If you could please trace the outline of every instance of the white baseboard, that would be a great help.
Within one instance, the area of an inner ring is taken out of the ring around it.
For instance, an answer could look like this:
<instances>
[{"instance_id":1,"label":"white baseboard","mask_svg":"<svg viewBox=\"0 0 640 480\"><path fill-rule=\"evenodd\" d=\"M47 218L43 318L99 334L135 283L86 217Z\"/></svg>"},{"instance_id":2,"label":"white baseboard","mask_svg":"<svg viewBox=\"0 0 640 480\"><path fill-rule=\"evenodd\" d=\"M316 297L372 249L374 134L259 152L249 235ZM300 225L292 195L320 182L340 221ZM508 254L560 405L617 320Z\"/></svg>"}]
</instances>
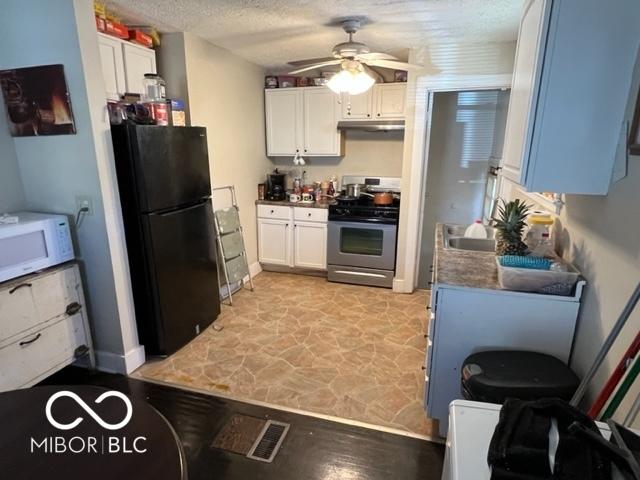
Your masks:
<instances>
[{"instance_id":1,"label":"white baseboard","mask_svg":"<svg viewBox=\"0 0 640 480\"><path fill-rule=\"evenodd\" d=\"M101 371L112 373L129 374L145 363L145 357L144 346L138 345L123 355L99 350L95 352L96 358L96 368Z\"/></svg>"},{"instance_id":2,"label":"white baseboard","mask_svg":"<svg viewBox=\"0 0 640 480\"><path fill-rule=\"evenodd\" d=\"M392 288L393 292L398 293L409 293L409 294L413 292L413 288L411 288L409 284L403 279L399 278L394 278Z\"/></svg>"},{"instance_id":3,"label":"white baseboard","mask_svg":"<svg viewBox=\"0 0 640 480\"><path fill-rule=\"evenodd\" d=\"M262 268L259 262L255 262L249 265L249 271L250 275L252 278L259 274L261 271L262 273Z\"/></svg>"}]
</instances>

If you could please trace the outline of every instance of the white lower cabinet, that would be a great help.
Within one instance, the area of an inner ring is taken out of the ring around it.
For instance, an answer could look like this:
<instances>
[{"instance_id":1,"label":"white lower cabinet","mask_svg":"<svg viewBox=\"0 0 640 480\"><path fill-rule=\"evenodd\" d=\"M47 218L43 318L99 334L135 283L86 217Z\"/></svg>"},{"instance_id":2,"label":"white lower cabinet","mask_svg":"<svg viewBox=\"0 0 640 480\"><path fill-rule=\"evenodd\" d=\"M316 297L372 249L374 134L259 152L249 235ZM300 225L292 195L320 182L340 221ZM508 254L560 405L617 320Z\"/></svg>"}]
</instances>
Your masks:
<instances>
[{"instance_id":1,"label":"white lower cabinet","mask_svg":"<svg viewBox=\"0 0 640 480\"><path fill-rule=\"evenodd\" d=\"M290 268L298 268L322 270L326 270L327 234L327 209L317 208L258 205L257 211L258 235L258 255L260 263L264 265L282 266Z\"/></svg>"},{"instance_id":2,"label":"white lower cabinet","mask_svg":"<svg viewBox=\"0 0 640 480\"><path fill-rule=\"evenodd\" d=\"M326 269L327 223L297 222L294 225L294 266L297 267L321 269Z\"/></svg>"},{"instance_id":3,"label":"white lower cabinet","mask_svg":"<svg viewBox=\"0 0 640 480\"><path fill-rule=\"evenodd\" d=\"M94 366L94 357L85 303L78 266L72 262L59 267L0 284L0 366L0 391L4 391L31 386L58 370L74 362L80 358L87 359L90 365Z\"/></svg>"},{"instance_id":4,"label":"white lower cabinet","mask_svg":"<svg viewBox=\"0 0 640 480\"><path fill-rule=\"evenodd\" d=\"M281 220L275 220L268 218L258 218L259 261L263 263L288 266L291 262L291 230L289 221Z\"/></svg>"}]
</instances>

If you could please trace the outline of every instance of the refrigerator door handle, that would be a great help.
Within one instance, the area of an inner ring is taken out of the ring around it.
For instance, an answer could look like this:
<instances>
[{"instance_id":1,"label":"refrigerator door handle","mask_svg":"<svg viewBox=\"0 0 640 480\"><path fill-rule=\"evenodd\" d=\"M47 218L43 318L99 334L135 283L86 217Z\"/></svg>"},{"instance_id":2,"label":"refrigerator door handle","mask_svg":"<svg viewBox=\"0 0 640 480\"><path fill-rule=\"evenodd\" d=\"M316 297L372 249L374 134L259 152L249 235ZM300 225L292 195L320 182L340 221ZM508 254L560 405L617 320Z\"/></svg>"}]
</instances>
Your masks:
<instances>
[{"instance_id":1,"label":"refrigerator door handle","mask_svg":"<svg viewBox=\"0 0 640 480\"><path fill-rule=\"evenodd\" d=\"M180 213L199 208L206 204L208 199L204 199L204 200L196 204L190 206L182 208L178 208L163 212L155 212L149 214L151 215L155 215L164 217L173 215L177 213Z\"/></svg>"}]
</instances>

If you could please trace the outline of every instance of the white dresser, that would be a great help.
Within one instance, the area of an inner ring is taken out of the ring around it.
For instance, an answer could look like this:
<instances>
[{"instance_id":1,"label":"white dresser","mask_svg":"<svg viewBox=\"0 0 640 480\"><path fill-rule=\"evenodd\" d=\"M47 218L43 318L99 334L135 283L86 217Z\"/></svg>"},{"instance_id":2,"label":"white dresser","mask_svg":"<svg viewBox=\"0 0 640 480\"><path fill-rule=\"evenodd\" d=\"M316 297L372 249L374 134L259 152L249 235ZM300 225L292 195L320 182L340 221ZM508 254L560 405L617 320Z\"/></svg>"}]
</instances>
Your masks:
<instances>
[{"instance_id":1,"label":"white dresser","mask_svg":"<svg viewBox=\"0 0 640 480\"><path fill-rule=\"evenodd\" d=\"M90 331L87 318L86 308L78 266L75 262L70 262L54 268L6 282L0 284L0 392L30 386L77 360L93 367L95 363Z\"/></svg>"}]
</instances>

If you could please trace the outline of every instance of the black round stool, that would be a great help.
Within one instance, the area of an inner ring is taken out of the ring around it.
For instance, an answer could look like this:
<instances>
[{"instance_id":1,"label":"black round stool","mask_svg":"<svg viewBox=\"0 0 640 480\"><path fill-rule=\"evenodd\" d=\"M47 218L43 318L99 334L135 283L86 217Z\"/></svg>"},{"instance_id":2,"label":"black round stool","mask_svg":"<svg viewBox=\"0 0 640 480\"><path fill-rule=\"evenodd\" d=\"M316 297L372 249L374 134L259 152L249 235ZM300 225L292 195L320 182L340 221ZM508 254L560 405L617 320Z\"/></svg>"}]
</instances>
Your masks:
<instances>
[{"instance_id":1,"label":"black round stool","mask_svg":"<svg viewBox=\"0 0 640 480\"><path fill-rule=\"evenodd\" d=\"M573 371L561 361L550 355L535 352L523 351L485 351L472 354L466 358L462 366L461 390L465 399L484 402L502 404L507 397L515 398L523 400L532 400L548 397L555 397L569 401L579 384L579 379Z\"/></svg>"}]
</instances>

